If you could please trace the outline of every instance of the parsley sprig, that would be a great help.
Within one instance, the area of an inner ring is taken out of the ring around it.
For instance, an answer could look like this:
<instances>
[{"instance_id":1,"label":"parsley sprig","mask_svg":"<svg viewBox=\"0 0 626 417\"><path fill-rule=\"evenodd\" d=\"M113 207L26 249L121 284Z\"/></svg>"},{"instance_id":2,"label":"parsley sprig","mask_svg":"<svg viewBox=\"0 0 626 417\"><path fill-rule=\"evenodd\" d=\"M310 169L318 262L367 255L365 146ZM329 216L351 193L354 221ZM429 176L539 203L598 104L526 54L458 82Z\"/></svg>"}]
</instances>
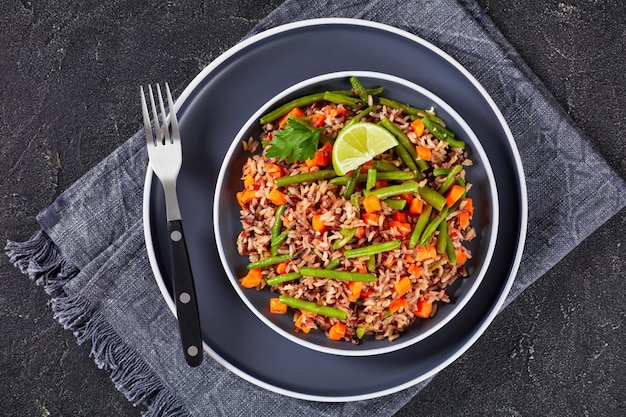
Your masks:
<instances>
[{"instance_id":1,"label":"parsley sprig","mask_svg":"<svg viewBox=\"0 0 626 417\"><path fill-rule=\"evenodd\" d=\"M297 161L303 161L313 158L317 150L320 136L324 129L323 127L315 129L308 125L308 123L302 121L295 117L289 116L286 122L284 128L275 133L266 151L266 157L276 157L280 160L287 160L288 163L293 163Z\"/></svg>"}]
</instances>

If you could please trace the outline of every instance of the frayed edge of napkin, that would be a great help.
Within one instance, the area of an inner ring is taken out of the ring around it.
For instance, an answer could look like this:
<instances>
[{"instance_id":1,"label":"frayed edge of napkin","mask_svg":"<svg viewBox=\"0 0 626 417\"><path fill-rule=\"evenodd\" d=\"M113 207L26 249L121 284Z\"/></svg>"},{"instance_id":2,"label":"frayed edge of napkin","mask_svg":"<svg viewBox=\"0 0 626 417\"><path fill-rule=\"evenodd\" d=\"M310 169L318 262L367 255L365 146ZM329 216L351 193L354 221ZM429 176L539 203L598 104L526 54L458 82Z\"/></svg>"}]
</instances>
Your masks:
<instances>
[{"instance_id":1,"label":"frayed edge of napkin","mask_svg":"<svg viewBox=\"0 0 626 417\"><path fill-rule=\"evenodd\" d=\"M143 416L183 416L187 415L183 406L164 386L161 381L143 360L130 348L125 344L98 310L90 302L79 295L67 295L63 289L64 285L81 272L64 257L58 248L45 232L39 230L28 241L20 242L7 241L5 251L11 263L38 285L42 286L51 299L51 303L54 316L65 329L72 331L79 345L91 340L91 355L99 368L110 371L110 377L118 390L122 392L133 405L146 407Z\"/></svg>"}]
</instances>

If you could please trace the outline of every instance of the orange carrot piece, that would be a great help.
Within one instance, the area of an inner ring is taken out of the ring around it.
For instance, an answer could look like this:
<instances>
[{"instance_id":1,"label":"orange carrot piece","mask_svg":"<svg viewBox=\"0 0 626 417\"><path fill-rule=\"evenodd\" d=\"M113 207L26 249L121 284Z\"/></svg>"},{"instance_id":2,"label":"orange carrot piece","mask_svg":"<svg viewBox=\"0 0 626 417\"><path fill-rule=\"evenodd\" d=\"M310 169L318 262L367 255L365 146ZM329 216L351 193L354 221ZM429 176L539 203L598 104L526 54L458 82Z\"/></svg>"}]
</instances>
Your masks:
<instances>
[{"instance_id":1,"label":"orange carrot piece","mask_svg":"<svg viewBox=\"0 0 626 417\"><path fill-rule=\"evenodd\" d=\"M348 296L349 300L354 301L359 300L360 296L364 283L355 281L351 281L349 282L348 283L348 288L351 292Z\"/></svg>"},{"instance_id":2,"label":"orange carrot piece","mask_svg":"<svg viewBox=\"0 0 626 417\"><path fill-rule=\"evenodd\" d=\"M411 290L411 284L410 280L407 276L403 276L394 286L394 288L398 296L401 297Z\"/></svg>"},{"instance_id":3,"label":"orange carrot piece","mask_svg":"<svg viewBox=\"0 0 626 417\"><path fill-rule=\"evenodd\" d=\"M284 171L282 167L276 164L271 163L267 163L266 166L266 171L267 175L275 179L282 177L284 175Z\"/></svg>"},{"instance_id":4,"label":"orange carrot piece","mask_svg":"<svg viewBox=\"0 0 626 417\"><path fill-rule=\"evenodd\" d=\"M312 114L309 118L309 124L314 127L318 127L317 128L321 127L325 124L325 120L326 116L324 114L316 113Z\"/></svg>"},{"instance_id":5,"label":"orange carrot piece","mask_svg":"<svg viewBox=\"0 0 626 417\"><path fill-rule=\"evenodd\" d=\"M468 212L467 211L459 213L458 218L459 222L459 226L460 228L464 228L468 226L469 224L469 220L470 216Z\"/></svg>"},{"instance_id":6,"label":"orange carrot piece","mask_svg":"<svg viewBox=\"0 0 626 417\"><path fill-rule=\"evenodd\" d=\"M473 216L474 209L473 205L473 201L472 198L467 197L464 199L465 203L463 209L468 211L466 212L468 212L470 216Z\"/></svg>"},{"instance_id":7,"label":"orange carrot piece","mask_svg":"<svg viewBox=\"0 0 626 417\"><path fill-rule=\"evenodd\" d=\"M332 153L332 145L329 141L323 145L323 147L316 151L313 158L305 160L305 164L310 168L314 166L323 167L327 166L331 163Z\"/></svg>"},{"instance_id":8,"label":"orange carrot piece","mask_svg":"<svg viewBox=\"0 0 626 417\"><path fill-rule=\"evenodd\" d=\"M279 298L275 297L270 299L270 312L276 314L286 314L288 309L287 305L281 302Z\"/></svg>"},{"instance_id":9,"label":"orange carrot piece","mask_svg":"<svg viewBox=\"0 0 626 417\"><path fill-rule=\"evenodd\" d=\"M375 184L375 187L378 188L383 188L388 186L389 185L389 181L387 180L377 180Z\"/></svg>"},{"instance_id":10,"label":"orange carrot piece","mask_svg":"<svg viewBox=\"0 0 626 417\"><path fill-rule=\"evenodd\" d=\"M399 197L404 200L408 203L410 204L411 202L415 197L411 194L407 193L402 193L404 194L400 194Z\"/></svg>"},{"instance_id":11,"label":"orange carrot piece","mask_svg":"<svg viewBox=\"0 0 626 417\"><path fill-rule=\"evenodd\" d=\"M425 130L425 126L422 120L420 119L415 119L410 125L411 128L418 138L422 136L423 135Z\"/></svg>"},{"instance_id":12,"label":"orange carrot piece","mask_svg":"<svg viewBox=\"0 0 626 417\"><path fill-rule=\"evenodd\" d=\"M283 205L286 203L286 195L277 189L273 189L268 195L268 197L272 203L273 203L278 206Z\"/></svg>"},{"instance_id":13,"label":"orange carrot piece","mask_svg":"<svg viewBox=\"0 0 626 417\"><path fill-rule=\"evenodd\" d=\"M410 203L409 208L409 213L413 215L417 215L421 214L423 210L424 204L422 200L418 198L413 198Z\"/></svg>"},{"instance_id":14,"label":"orange carrot piece","mask_svg":"<svg viewBox=\"0 0 626 417\"><path fill-rule=\"evenodd\" d=\"M240 192L236 193L237 199L239 203L242 208L245 208L245 204L246 204L252 201L256 198L256 190L245 190Z\"/></svg>"},{"instance_id":15,"label":"orange carrot piece","mask_svg":"<svg viewBox=\"0 0 626 417\"><path fill-rule=\"evenodd\" d=\"M295 324L296 328L305 333L309 333L311 328L305 325L305 321L307 317L306 313L302 312L301 313L297 318L295 321Z\"/></svg>"},{"instance_id":16,"label":"orange carrot piece","mask_svg":"<svg viewBox=\"0 0 626 417\"><path fill-rule=\"evenodd\" d=\"M279 274L285 274L285 273L287 269L287 263L285 262L280 262L276 267L276 272Z\"/></svg>"},{"instance_id":17,"label":"orange carrot piece","mask_svg":"<svg viewBox=\"0 0 626 417\"><path fill-rule=\"evenodd\" d=\"M236 198L238 202L238 203L242 209L245 209L245 204L243 201L243 191L240 191L236 193Z\"/></svg>"},{"instance_id":18,"label":"orange carrot piece","mask_svg":"<svg viewBox=\"0 0 626 417\"><path fill-rule=\"evenodd\" d=\"M250 188L254 183L254 177L253 179L252 175L246 175L244 178L244 188Z\"/></svg>"},{"instance_id":19,"label":"orange carrot piece","mask_svg":"<svg viewBox=\"0 0 626 417\"><path fill-rule=\"evenodd\" d=\"M321 214L314 214L312 218L312 229L318 232L323 232L326 230L326 226L321 218Z\"/></svg>"},{"instance_id":20,"label":"orange carrot piece","mask_svg":"<svg viewBox=\"0 0 626 417\"><path fill-rule=\"evenodd\" d=\"M396 312L402 307L406 309L408 305L407 299L403 298L398 298L400 299L395 299L391 301L388 308L389 312L394 313Z\"/></svg>"},{"instance_id":21,"label":"orange carrot piece","mask_svg":"<svg viewBox=\"0 0 626 417\"><path fill-rule=\"evenodd\" d=\"M279 120L278 124L281 129L284 128L284 127L289 116L301 117L304 116L304 113L300 108L296 107L290 111Z\"/></svg>"},{"instance_id":22,"label":"orange carrot piece","mask_svg":"<svg viewBox=\"0 0 626 417\"><path fill-rule=\"evenodd\" d=\"M380 218L376 213L362 213L361 217L364 222L368 225L373 226L379 226L379 222Z\"/></svg>"},{"instance_id":23,"label":"orange carrot piece","mask_svg":"<svg viewBox=\"0 0 626 417\"><path fill-rule=\"evenodd\" d=\"M422 318L429 318L431 315L433 307L432 302L424 299L423 298L418 300L417 304L417 308L415 312L415 316Z\"/></svg>"},{"instance_id":24,"label":"orange carrot piece","mask_svg":"<svg viewBox=\"0 0 626 417\"><path fill-rule=\"evenodd\" d=\"M247 275L240 280L240 284L245 288L254 288L258 286L261 282L262 278L262 270L258 268L254 268L249 271Z\"/></svg>"},{"instance_id":25,"label":"orange carrot piece","mask_svg":"<svg viewBox=\"0 0 626 417\"><path fill-rule=\"evenodd\" d=\"M327 337L332 340L341 340L345 335L346 331L346 327L343 323L339 322L337 322L329 329Z\"/></svg>"},{"instance_id":26,"label":"orange carrot piece","mask_svg":"<svg viewBox=\"0 0 626 417\"><path fill-rule=\"evenodd\" d=\"M448 207L452 207L459 199L463 194L465 191L464 187L462 187L458 184L454 184L450 189L447 194L446 197L446 203Z\"/></svg>"},{"instance_id":27,"label":"orange carrot piece","mask_svg":"<svg viewBox=\"0 0 626 417\"><path fill-rule=\"evenodd\" d=\"M459 248L455 248L456 262L457 265L462 265L466 262L468 258L466 254L464 249L461 247Z\"/></svg>"},{"instance_id":28,"label":"orange carrot piece","mask_svg":"<svg viewBox=\"0 0 626 417\"><path fill-rule=\"evenodd\" d=\"M405 237L411 234L412 230L411 225L407 222L394 221L396 220L389 222L389 227L395 227L400 233L403 237Z\"/></svg>"},{"instance_id":29,"label":"orange carrot piece","mask_svg":"<svg viewBox=\"0 0 626 417\"><path fill-rule=\"evenodd\" d=\"M401 222L407 223L408 222L408 218L406 213L399 211L394 211L392 215L392 219L396 221Z\"/></svg>"},{"instance_id":30,"label":"orange carrot piece","mask_svg":"<svg viewBox=\"0 0 626 417\"><path fill-rule=\"evenodd\" d=\"M428 259L432 259L436 258L437 254L435 245L431 245L426 247L418 246L416 249L416 260L417 262L421 262Z\"/></svg>"},{"instance_id":31,"label":"orange carrot piece","mask_svg":"<svg viewBox=\"0 0 626 417\"><path fill-rule=\"evenodd\" d=\"M346 115L346 109L342 107L327 106L322 109L328 115L332 118L343 117L347 116Z\"/></svg>"},{"instance_id":32,"label":"orange carrot piece","mask_svg":"<svg viewBox=\"0 0 626 417\"><path fill-rule=\"evenodd\" d=\"M417 157L424 160L429 161L431 160L432 154L431 149L426 147L420 146L416 146Z\"/></svg>"},{"instance_id":33,"label":"orange carrot piece","mask_svg":"<svg viewBox=\"0 0 626 417\"><path fill-rule=\"evenodd\" d=\"M421 268L419 265L415 264L412 264L408 267L407 272L410 274L416 276L420 276L421 274Z\"/></svg>"},{"instance_id":34,"label":"orange carrot piece","mask_svg":"<svg viewBox=\"0 0 626 417\"><path fill-rule=\"evenodd\" d=\"M374 213L382 210L379 197L375 195L370 195L363 198L363 205L367 213Z\"/></svg>"},{"instance_id":35,"label":"orange carrot piece","mask_svg":"<svg viewBox=\"0 0 626 417\"><path fill-rule=\"evenodd\" d=\"M358 239L360 239L364 237L365 235L365 228L362 226L358 226L356 229L355 233L355 237Z\"/></svg>"}]
</instances>

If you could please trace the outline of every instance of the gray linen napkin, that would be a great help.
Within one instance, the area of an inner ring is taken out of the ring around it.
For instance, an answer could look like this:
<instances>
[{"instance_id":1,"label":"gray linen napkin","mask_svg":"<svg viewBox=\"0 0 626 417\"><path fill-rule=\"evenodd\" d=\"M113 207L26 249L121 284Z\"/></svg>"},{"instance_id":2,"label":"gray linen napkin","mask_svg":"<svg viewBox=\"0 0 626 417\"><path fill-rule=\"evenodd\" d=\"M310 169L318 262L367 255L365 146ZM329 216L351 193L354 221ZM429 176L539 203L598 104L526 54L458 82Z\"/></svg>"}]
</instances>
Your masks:
<instances>
[{"instance_id":1,"label":"gray linen napkin","mask_svg":"<svg viewBox=\"0 0 626 417\"><path fill-rule=\"evenodd\" d=\"M147 409L146 415L268 415L381 416L393 414L426 385L428 381L383 398L350 403L318 403L286 398L259 388L239 378L208 357L198 371L190 372L179 353L176 322L162 298L151 274L145 248L141 219L143 180L147 163L144 134L140 131L72 186L37 217L42 228L27 243L8 242L6 248L11 261L51 294L55 317L75 334L79 343L91 342L93 356L98 366L110 370L112 380L130 401ZM354 17L386 23L415 34L435 44L460 62L483 84L503 113L514 135L525 168L529 199L529 226L523 259L507 304L561 259L581 241L625 205L626 185L589 146L587 141L473 0L443 0L415 3L394 0L305 2L288 0L259 24L252 33L297 19L320 17ZM447 16L433 26L430 16ZM570 199L578 194L587 196L573 204Z\"/></svg>"}]
</instances>

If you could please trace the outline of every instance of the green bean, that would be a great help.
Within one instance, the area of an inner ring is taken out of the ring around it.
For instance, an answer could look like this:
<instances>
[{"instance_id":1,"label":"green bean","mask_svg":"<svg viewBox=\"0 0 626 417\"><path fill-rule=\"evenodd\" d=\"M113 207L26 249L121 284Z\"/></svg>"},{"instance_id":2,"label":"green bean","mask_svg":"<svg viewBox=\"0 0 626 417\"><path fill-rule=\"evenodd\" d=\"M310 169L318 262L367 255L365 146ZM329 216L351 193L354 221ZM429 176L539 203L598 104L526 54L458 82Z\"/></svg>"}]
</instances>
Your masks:
<instances>
[{"instance_id":1,"label":"green bean","mask_svg":"<svg viewBox=\"0 0 626 417\"><path fill-rule=\"evenodd\" d=\"M411 142L405 133L394 123L387 118L385 116L381 121L382 126L395 136L399 143L408 151L412 158L417 159L417 152L414 145Z\"/></svg>"},{"instance_id":2,"label":"green bean","mask_svg":"<svg viewBox=\"0 0 626 417\"><path fill-rule=\"evenodd\" d=\"M355 169L349 178L344 191L343 196L346 199L350 199L350 198L356 189L356 187L360 170L360 166L359 168Z\"/></svg>"},{"instance_id":3,"label":"green bean","mask_svg":"<svg viewBox=\"0 0 626 417\"><path fill-rule=\"evenodd\" d=\"M323 93L323 99L336 104L341 104L356 107L360 107L360 99L353 97L347 96L340 94L336 94L328 91Z\"/></svg>"},{"instance_id":4,"label":"green bean","mask_svg":"<svg viewBox=\"0 0 626 417\"><path fill-rule=\"evenodd\" d=\"M376 264L376 255L372 254L373 255L370 255L367 261L367 269L369 272L373 272L375 270Z\"/></svg>"},{"instance_id":5,"label":"green bean","mask_svg":"<svg viewBox=\"0 0 626 417\"><path fill-rule=\"evenodd\" d=\"M345 122L344 128L349 126L360 121L362 118L366 116L375 109L375 106L371 106L366 108L353 117L346 123Z\"/></svg>"},{"instance_id":6,"label":"green bean","mask_svg":"<svg viewBox=\"0 0 626 417\"><path fill-rule=\"evenodd\" d=\"M342 228L340 231L341 235L342 233L342 238L335 241L332 246L334 250L337 250L342 248L346 245L353 239L356 232L356 228Z\"/></svg>"},{"instance_id":7,"label":"green bean","mask_svg":"<svg viewBox=\"0 0 626 417\"><path fill-rule=\"evenodd\" d=\"M377 169L379 171L387 172L400 171L401 169L392 163L382 160L374 160L373 162L372 160L373 167Z\"/></svg>"},{"instance_id":8,"label":"green bean","mask_svg":"<svg viewBox=\"0 0 626 417\"><path fill-rule=\"evenodd\" d=\"M278 254L278 247L287 239L288 235L287 233L283 232L276 237L275 241L271 243L271 252L274 257Z\"/></svg>"},{"instance_id":9,"label":"green bean","mask_svg":"<svg viewBox=\"0 0 626 417\"><path fill-rule=\"evenodd\" d=\"M439 122L441 119L437 116L430 113L422 109L417 108L383 97L379 97L379 103L388 107L396 108L397 109L401 109L404 113L415 116L427 117L435 122Z\"/></svg>"},{"instance_id":10,"label":"green bean","mask_svg":"<svg viewBox=\"0 0 626 417\"><path fill-rule=\"evenodd\" d=\"M279 298L280 302L289 306L290 307L303 310L308 311L312 313L340 319L343 320L347 318L347 314L345 311L332 307L328 306L324 306L311 302L291 297L280 295Z\"/></svg>"},{"instance_id":11,"label":"green bean","mask_svg":"<svg viewBox=\"0 0 626 417\"><path fill-rule=\"evenodd\" d=\"M418 243L422 233L426 226L429 220L430 216L432 212L432 206L426 204L416 223L409 240L409 248L414 248Z\"/></svg>"},{"instance_id":12,"label":"green bean","mask_svg":"<svg viewBox=\"0 0 626 417\"><path fill-rule=\"evenodd\" d=\"M455 139L453 135L451 136L447 134L448 130L444 128L439 124L432 121L425 117L421 119L428 130L438 139L447 142L451 147L455 148L459 148L463 149L465 145L462 141Z\"/></svg>"},{"instance_id":13,"label":"green bean","mask_svg":"<svg viewBox=\"0 0 626 417\"><path fill-rule=\"evenodd\" d=\"M282 177L275 180L275 185L278 187L316 181L320 180L329 179L336 177L337 175L334 170L331 169L327 170L322 170L311 172L292 175Z\"/></svg>"},{"instance_id":14,"label":"green bean","mask_svg":"<svg viewBox=\"0 0 626 417\"><path fill-rule=\"evenodd\" d=\"M272 122L283 116L293 109L297 107L301 107L309 105L315 102L320 101L324 99L324 93L317 93L297 98L288 102L284 104L272 111L266 114L260 118L260 124L264 125L264 124Z\"/></svg>"},{"instance_id":15,"label":"green bean","mask_svg":"<svg viewBox=\"0 0 626 417\"><path fill-rule=\"evenodd\" d=\"M430 167L427 161L423 159L417 158L416 159L416 164L420 171L425 171L430 168Z\"/></svg>"},{"instance_id":16,"label":"green bean","mask_svg":"<svg viewBox=\"0 0 626 417\"><path fill-rule=\"evenodd\" d=\"M405 165L411 170L417 173L419 172L418 168L414 160L409 153L403 146L399 145L394 148L400 158ZM421 173L418 175L421 176ZM420 178L418 177L418 179L422 179Z\"/></svg>"},{"instance_id":17,"label":"green bean","mask_svg":"<svg viewBox=\"0 0 626 417\"><path fill-rule=\"evenodd\" d=\"M388 199L384 199L384 201L388 206L394 210L402 210L405 208L406 204L406 200L402 199L396 199L386 198Z\"/></svg>"},{"instance_id":18,"label":"green bean","mask_svg":"<svg viewBox=\"0 0 626 417\"><path fill-rule=\"evenodd\" d=\"M448 262L453 265L456 264L456 255L452 241L450 235L446 233L446 253L448 258Z\"/></svg>"},{"instance_id":19,"label":"green bean","mask_svg":"<svg viewBox=\"0 0 626 417\"><path fill-rule=\"evenodd\" d=\"M434 176L447 176L450 171L450 169L446 168L434 168L432 172Z\"/></svg>"},{"instance_id":20,"label":"green bean","mask_svg":"<svg viewBox=\"0 0 626 417\"><path fill-rule=\"evenodd\" d=\"M439 193L433 190L429 186L425 186L421 187L420 186L418 191L421 197L429 204L434 207L437 211L441 211L443 207L446 203L446 199Z\"/></svg>"},{"instance_id":21,"label":"green bean","mask_svg":"<svg viewBox=\"0 0 626 417\"><path fill-rule=\"evenodd\" d=\"M358 339L362 339L366 331L366 328L364 327L357 327L355 333Z\"/></svg>"},{"instance_id":22,"label":"green bean","mask_svg":"<svg viewBox=\"0 0 626 417\"><path fill-rule=\"evenodd\" d=\"M265 258L255 262L252 262L247 265L247 269L262 268L280 263L290 259L292 255L288 254L281 255L273 256Z\"/></svg>"},{"instance_id":23,"label":"green bean","mask_svg":"<svg viewBox=\"0 0 626 417\"><path fill-rule=\"evenodd\" d=\"M385 172L376 172L376 176L375 180L403 181L413 180L417 178L414 172L400 171L387 171ZM329 183L337 185L346 185L351 177L349 176L340 176L330 180ZM367 174L359 174L356 182L367 182Z\"/></svg>"},{"instance_id":24,"label":"green bean","mask_svg":"<svg viewBox=\"0 0 626 417\"><path fill-rule=\"evenodd\" d=\"M370 273L350 272L308 267L304 267L300 268L300 275L321 278L335 279L345 281L374 282L378 279L376 275Z\"/></svg>"},{"instance_id":25,"label":"green bean","mask_svg":"<svg viewBox=\"0 0 626 417\"><path fill-rule=\"evenodd\" d=\"M437 253L441 254L445 252L446 250L447 241L445 237L449 234L448 233L447 221L443 221L439 224L438 229L438 233L439 231L436 248L437 252Z\"/></svg>"},{"instance_id":26,"label":"green bean","mask_svg":"<svg viewBox=\"0 0 626 417\"><path fill-rule=\"evenodd\" d=\"M368 191L375 187L377 178L377 170L373 168L369 168L366 177L366 185L365 189Z\"/></svg>"},{"instance_id":27,"label":"green bean","mask_svg":"<svg viewBox=\"0 0 626 417\"><path fill-rule=\"evenodd\" d=\"M347 258L352 258L356 257L367 256L392 250L398 248L401 244L401 240L393 240L377 244L370 245L353 249L345 250L343 255Z\"/></svg>"},{"instance_id":28,"label":"green bean","mask_svg":"<svg viewBox=\"0 0 626 417\"><path fill-rule=\"evenodd\" d=\"M360 206L359 202L360 198L360 194L358 193L354 193L350 198L350 203L355 209L357 216L360 217Z\"/></svg>"},{"instance_id":29,"label":"green bean","mask_svg":"<svg viewBox=\"0 0 626 417\"><path fill-rule=\"evenodd\" d=\"M440 223L445 220L445 219L448 214L448 207L446 206L426 227L421 237L419 242L421 246L426 246L430 240L430 239L434 232L439 226Z\"/></svg>"},{"instance_id":30,"label":"green bean","mask_svg":"<svg viewBox=\"0 0 626 417\"><path fill-rule=\"evenodd\" d=\"M455 183L464 188L466 187L466 184L464 180L459 176L455 178Z\"/></svg>"},{"instance_id":31,"label":"green bean","mask_svg":"<svg viewBox=\"0 0 626 417\"><path fill-rule=\"evenodd\" d=\"M339 258L334 258L336 259L332 259L325 268L325 269L332 270L336 269L341 263L341 259Z\"/></svg>"},{"instance_id":32,"label":"green bean","mask_svg":"<svg viewBox=\"0 0 626 417\"><path fill-rule=\"evenodd\" d=\"M378 188L371 191L366 191L363 193L367 196L368 195L376 195L380 199L385 199L397 195L408 193L413 193L418 192L419 188L420 188L417 182L413 181L405 182L405 183Z\"/></svg>"},{"instance_id":33,"label":"green bean","mask_svg":"<svg viewBox=\"0 0 626 417\"><path fill-rule=\"evenodd\" d=\"M375 96L380 94L384 91L384 87L380 86L382 87L378 87L365 90L368 96L369 95ZM349 96L354 96L354 94L352 90L334 90L329 92L331 92L331 93L344 95Z\"/></svg>"},{"instance_id":34,"label":"green bean","mask_svg":"<svg viewBox=\"0 0 626 417\"><path fill-rule=\"evenodd\" d=\"M297 272L292 272L294 273L288 273L275 276L266 280L266 283L271 286L295 280L301 277L301 274Z\"/></svg>"},{"instance_id":35,"label":"green bean","mask_svg":"<svg viewBox=\"0 0 626 417\"><path fill-rule=\"evenodd\" d=\"M282 220L282 216L286 209L286 205L282 205L278 206L275 212L275 218L274 223L271 230L271 240L272 254L275 255L278 253L274 253L277 246L276 241L281 232L282 227L283 223Z\"/></svg>"},{"instance_id":36,"label":"green bean","mask_svg":"<svg viewBox=\"0 0 626 417\"><path fill-rule=\"evenodd\" d=\"M365 89L357 77L353 76L349 79L353 89L361 100L366 103L367 103L368 99L368 95Z\"/></svg>"},{"instance_id":37,"label":"green bean","mask_svg":"<svg viewBox=\"0 0 626 417\"><path fill-rule=\"evenodd\" d=\"M455 180L455 176L461 172L463 168L462 165L458 164L454 166L453 166L450 171L446 177L446 178L439 188L438 192L442 195L451 187Z\"/></svg>"}]
</instances>

